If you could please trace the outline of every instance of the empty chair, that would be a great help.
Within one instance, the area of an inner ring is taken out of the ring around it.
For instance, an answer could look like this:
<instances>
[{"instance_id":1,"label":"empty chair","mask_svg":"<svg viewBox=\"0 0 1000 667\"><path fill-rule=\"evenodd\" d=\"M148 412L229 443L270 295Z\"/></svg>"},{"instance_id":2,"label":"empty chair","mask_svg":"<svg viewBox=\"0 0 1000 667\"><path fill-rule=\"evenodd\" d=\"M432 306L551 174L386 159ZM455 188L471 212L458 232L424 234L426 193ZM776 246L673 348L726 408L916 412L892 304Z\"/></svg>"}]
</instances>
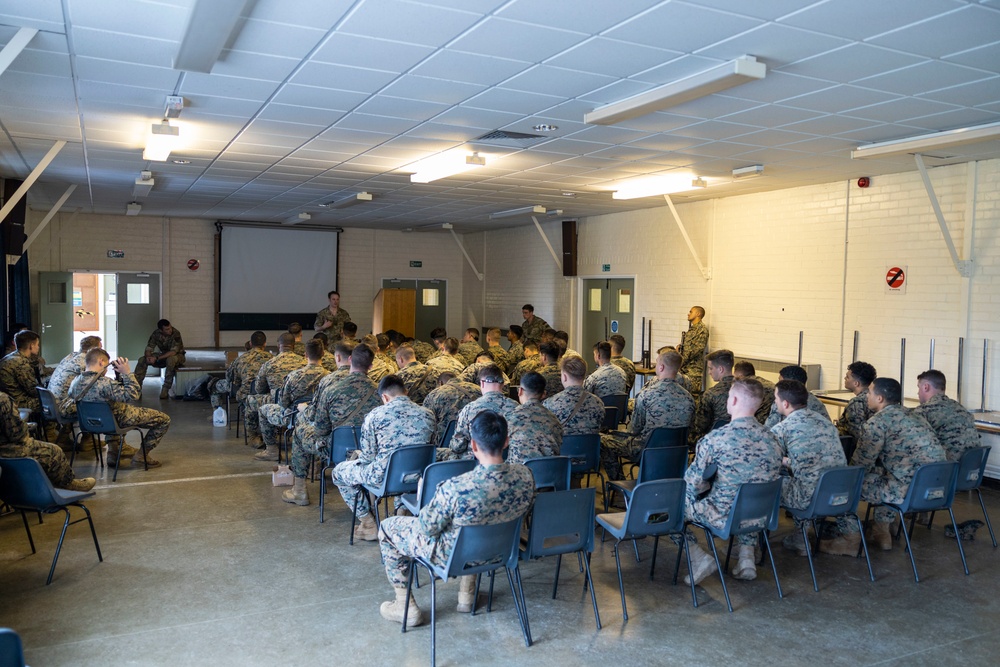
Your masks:
<instances>
[{"instance_id":1,"label":"empty chair","mask_svg":"<svg viewBox=\"0 0 1000 667\"><path fill-rule=\"evenodd\" d=\"M974 491L978 498L991 538L994 548L998 545L981 493L981 486L991 447L974 447L964 452L959 464L959 468L956 491Z\"/></svg>"},{"instance_id":2,"label":"empty chair","mask_svg":"<svg viewBox=\"0 0 1000 667\"><path fill-rule=\"evenodd\" d=\"M853 518L861 532L861 543L869 571L870 580L875 581L868 550L857 509L860 499L865 469L860 466L849 466L829 469L822 473L818 482L810 506L804 509L786 508L795 518L801 521L801 531L815 591L819 592L813 560L813 553L807 533L810 523L817 540L817 553L819 536L816 520L841 517Z\"/></svg>"},{"instance_id":3,"label":"empty chair","mask_svg":"<svg viewBox=\"0 0 1000 667\"><path fill-rule=\"evenodd\" d=\"M840 442L845 454L846 461L850 462L857 445L854 437L850 435L839 435Z\"/></svg>"},{"instance_id":4,"label":"empty chair","mask_svg":"<svg viewBox=\"0 0 1000 667\"><path fill-rule=\"evenodd\" d=\"M688 427L657 427L652 430L644 446L644 449L651 449L667 447L687 447ZM628 477L634 477L635 469L635 464L627 458L619 456L619 464L622 470L628 465L629 469Z\"/></svg>"},{"instance_id":5,"label":"empty chair","mask_svg":"<svg viewBox=\"0 0 1000 667\"><path fill-rule=\"evenodd\" d=\"M402 494L400 498L402 504L412 515L416 516L422 508L426 506L434 496L438 485L445 480L461 475L472 470L477 464L476 459L459 459L432 463L426 467L420 480L419 487L416 493Z\"/></svg>"},{"instance_id":6,"label":"empty chair","mask_svg":"<svg viewBox=\"0 0 1000 667\"><path fill-rule=\"evenodd\" d=\"M617 430L619 422L619 411L617 407L613 406L605 406L605 414L602 423L601 430L607 432Z\"/></svg>"},{"instance_id":7,"label":"empty chair","mask_svg":"<svg viewBox=\"0 0 1000 667\"><path fill-rule=\"evenodd\" d=\"M349 425L334 427L330 437L330 459L321 471L319 508L320 512L320 523L324 523L325 501L328 472L339 463L346 460L350 452L359 448L360 444L360 428Z\"/></svg>"},{"instance_id":8,"label":"empty chair","mask_svg":"<svg viewBox=\"0 0 1000 667\"><path fill-rule=\"evenodd\" d=\"M454 549L445 567L439 567L427 560L420 558L413 558L407 589L407 596L401 632L407 632L407 620L414 577L418 565L424 567L431 576L431 664L436 665L436 581L469 575L479 575L504 568L510 585L516 611L526 646L531 647L530 631L518 564L521 523L520 517L510 521L489 525L463 526L459 528Z\"/></svg>"},{"instance_id":9,"label":"empty chair","mask_svg":"<svg viewBox=\"0 0 1000 667\"><path fill-rule=\"evenodd\" d=\"M569 489L571 482L572 468L570 456L559 456L539 457L528 459L523 464L531 470L534 479L536 491L563 491Z\"/></svg>"},{"instance_id":10,"label":"empty chair","mask_svg":"<svg viewBox=\"0 0 1000 667\"><path fill-rule=\"evenodd\" d=\"M600 397L606 407L615 407L617 410L618 419L619 423L623 423L626 421L627 413L628 393L619 393Z\"/></svg>"},{"instance_id":11,"label":"empty chair","mask_svg":"<svg viewBox=\"0 0 1000 667\"><path fill-rule=\"evenodd\" d=\"M686 483L683 479L671 479L646 482L636 486L626 512L608 513L597 515L596 522L616 539L614 550L624 620L628 620L628 616L622 576L619 549L622 541L633 541L642 537L651 536L655 537L650 573L652 579L655 566L659 537L669 535L681 535L682 545L678 548L685 553L689 573L691 567L684 522L684 503ZM698 606L694 584L692 579L690 584L693 606ZM680 550L674 576L674 584L676 584Z\"/></svg>"},{"instance_id":12,"label":"empty chair","mask_svg":"<svg viewBox=\"0 0 1000 667\"><path fill-rule=\"evenodd\" d=\"M572 435L564 436L560 448L560 455L571 457L572 475L586 475L588 482L590 474L596 474L601 481L603 486L604 478L600 471L600 449L601 445L600 434L594 434Z\"/></svg>"},{"instance_id":13,"label":"empty chair","mask_svg":"<svg viewBox=\"0 0 1000 667\"><path fill-rule=\"evenodd\" d=\"M914 475L904 499L901 503L869 503L865 520L867 526L872 510L881 505L898 513L915 580L919 583L919 575L916 567L909 535L903 515L915 512L931 512L947 509L956 535L956 539L965 575L969 574L964 550L955 519L952 506L956 490L959 464L953 461L941 461L920 466Z\"/></svg>"},{"instance_id":14,"label":"empty chair","mask_svg":"<svg viewBox=\"0 0 1000 667\"><path fill-rule=\"evenodd\" d=\"M457 420L451 420L448 424L440 442L436 445L441 448L448 448L457 426Z\"/></svg>"},{"instance_id":15,"label":"empty chair","mask_svg":"<svg viewBox=\"0 0 1000 667\"><path fill-rule=\"evenodd\" d=\"M593 552L596 488L557 491L538 495L534 501L531 523L527 541L520 550L521 560L531 560L554 555L557 559L552 598L556 599L562 554L580 553L585 569L585 588L589 585L597 630L602 628L590 568L590 554Z\"/></svg>"},{"instance_id":16,"label":"empty chair","mask_svg":"<svg viewBox=\"0 0 1000 667\"><path fill-rule=\"evenodd\" d=\"M0 628L0 667L25 667L22 643L20 637L15 631L9 628Z\"/></svg>"},{"instance_id":17,"label":"empty chair","mask_svg":"<svg viewBox=\"0 0 1000 667\"><path fill-rule=\"evenodd\" d=\"M115 460L119 462L115 469L112 482L116 481L121 459L121 454L127 433L134 431L142 433L139 426L119 427L110 404L102 401L77 401L76 403L81 434L90 433L95 439L95 448L101 448L101 439L110 436L116 436L118 440L118 452ZM144 468L148 471L147 455L144 443L140 447L143 456Z\"/></svg>"},{"instance_id":18,"label":"empty chair","mask_svg":"<svg viewBox=\"0 0 1000 667\"><path fill-rule=\"evenodd\" d=\"M770 482L740 484L725 525L722 529L692 521L692 525L703 529L715 560L729 611L733 611L725 581L724 568L719 559L713 536L728 541L730 550L734 536L758 532L762 532L762 542L770 561L779 597L783 599L783 595L767 533L777 527L779 518L780 496L782 481L778 479ZM729 563L729 555L727 551L726 568Z\"/></svg>"},{"instance_id":19,"label":"empty chair","mask_svg":"<svg viewBox=\"0 0 1000 667\"><path fill-rule=\"evenodd\" d=\"M622 492L627 504L637 484L654 480L682 478L688 462L688 449L686 445L675 447L659 447L651 449L645 448L642 452L640 458L638 480L608 480L605 488L604 509L608 511L612 494L616 491Z\"/></svg>"},{"instance_id":20,"label":"empty chair","mask_svg":"<svg viewBox=\"0 0 1000 667\"><path fill-rule=\"evenodd\" d=\"M408 493L415 493L426 468L435 461L436 448L430 444L425 445L411 445L398 447L390 452L384 477L379 485L357 485L352 516L351 531L349 543L353 545L357 517L356 513L361 494L366 492L370 499L370 505L377 526L381 524L377 505L379 500Z\"/></svg>"},{"instance_id":21,"label":"empty chair","mask_svg":"<svg viewBox=\"0 0 1000 667\"><path fill-rule=\"evenodd\" d=\"M82 501L95 495L93 491L81 492L54 488L36 459L27 458L15 458L13 459L0 459L0 499L14 510L20 511L33 555L36 551L30 530L26 513L53 514L60 511L65 512L65 519L46 582L46 586L51 582L68 527L73 524L86 520L89 524L99 561L104 562L90 513ZM87 516L72 521L69 507L80 507Z\"/></svg>"},{"instance_id":22,"label":"empty chair","mask_svg":"<svg viewBox=\"0 0 1000 667\"><path fill-rule=\"evenodd\" d=\"M36 387L41 405L41 413L44 420L54 424L60 429L66 426L74 427L79 420L75 417L67 418L62 416L54 396L49 390L43 387ZM70 458L70 466L74 463L76 454L79 447L79 443L74 433L74 443L73 448ZM95 459L103 466L102 448L95 446Z\"/></svg>"}]
</instances>

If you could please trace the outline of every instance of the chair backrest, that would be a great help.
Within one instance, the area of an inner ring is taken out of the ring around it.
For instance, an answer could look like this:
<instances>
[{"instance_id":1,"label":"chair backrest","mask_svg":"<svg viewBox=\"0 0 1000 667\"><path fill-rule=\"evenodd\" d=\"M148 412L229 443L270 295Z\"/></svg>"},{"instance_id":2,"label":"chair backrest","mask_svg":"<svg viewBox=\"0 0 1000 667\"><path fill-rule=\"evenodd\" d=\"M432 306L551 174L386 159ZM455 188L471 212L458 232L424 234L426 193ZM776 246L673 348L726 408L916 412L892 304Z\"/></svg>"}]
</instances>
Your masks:
<instances>
[{"instance_id":1,"label":"chair backrest","mask_svg":"<svg viewBox=\"0 0 1000 667\"><path fill-rule=\"evenodd\" d=\"M589 553L593 551L594 537L596 487L584 488L541 494L536 497L532 510L530 530L526 547L521 556L525 559L530 559L553 555L566 554L584 550Z\"/></svg>"},{"instance_id":2,"label":"chair backrest","mask_svg":"<svg viewBox=\"0 0 1000 667\"><path fill-rule=\"evenodd\" d=\"M915 473L902 505L905 513L934 511L947 508L952 504L956 490L957 475L959 466L958 462L952 461L940 461L920 466Z\"/></svg>"},{"instance_id":3,"label":"chair backrest","mask_svg":"<svg viewBox=\"0 0 1000 667\"><path fill-rule=\"evenodd\" d=\"M682 532L684 525L684 505L686 484L683 479L665 479L640 483L635 486L627 509L624 525L627 537L644 535L655 536Z\"/></svg>"},{"instance_id":4,"label":"chair backrest","mask_svg":"<svg viewBox=\"0 0 1000 667\"><path fill-rule=\"evenodd\" d=\"M616 407L619 420L624 423L627 415L628 393L620 393L600 397L607 407Z\"/></svg>"},{"instance_id":5,"label":"chair backrest","mask_svg":"<svg viewBox=\"0 0 1000 667\"><path fill-rule=\"evenodd\" d=\"M417 492L420 480L424 473L426 468L435 461L436 449L431 443L424 445L411 445L399 447L390 452L385 475L380 486L380 496L404 494Z\"/></svg>"},{"instance_id":6,"label":"chair backrest","mask_svg":"<svg viewBox=\"0 0 1000 667\"><path fill-rule=\"evenodd\" d=\"M965 491L980 488L990 452L992 446L970 448L964 452L959 462L959 468L956 491Z\"/></svg>"},{"instance_id":7,"label":"chair backrest","mask_svg":"<svg viewBox=\"0 0 1000 667\"><path fill-rule=\"evenodd\" d=\"M710 430L715 430L724 427L730 423L730 418L726 417L725 418L721 418L714 421L712 425Z\"/></svg>"},{"instance_id":8,"label":"chair backrest","mask_svg":"<svg viewBox=\"0 0 1000 667\"><path fill-rule=\"evenodd\" d=\"M572 469L572 462L571 457L564 455L559 456L535 457L524 461L524 465L529 468L534 478L536 490L547 489L554 491L564 491L570 488Z\"/></svg>"},{"instance_id":9,"label":"chair backrest","mask_svg":"<svg viewBox=\"0 0 1000 667\"><path fill-rule=\"evenodd\" d=\"M809 515L816 517L832 517L847 514L856 514L858 505L860 500L865 468L861 466L844 466L828 469L822 473L817 484L809 509Z\"/></svg>"},{"instance_id":10,"label":"chair backrest","mask_svg":"<svg viewBox=\"0 0 1000 667\"><path fill-rule=\"evenodd\" d=\"M13 630L9 628L0 628L0 666L5 667L25 667L24 658L21 640L18 634Z\"/></svg>"},{"instance_id":11,"label":"chair backrest","mask_svg":"<svg viewBox=\"0 0 1000 667\"><path fill-rule=\"evenodd\" d=\"M572 473L581 473L596 470L599 464L600 449L601 443L599 434L584 434L580 435L564 435L560 448L560 454L571 457Z\"/></svg>"},{"instance_id":12,"label":"chair backrest","mask_svg":"<svg viewBox=\"0 0 1000 667\"><path fill-rule=\"evenodd\" d=\"M688 427L677 427L673 428L663 427L656 427L651 433L645 445L646 449L666 447L687 446L688 431Z\"/></svg>"},{"instance_id":13,"label":"chair backrest","mask_svg":"<svg viewBox=\"0 0 1000 667\"><path fill-rule=\"evenodd\" d=\"M335 428L331 434L331 464L335 465L345 461L349 452L358 448L360 440L357 427L350 425L343 425Z\"/></svg>"},{"instance_id":14,"label":"chair backrest","mask_svg":"<svg viewBox=\"0 0 1000 667\"><path fill-rule=\"evenodd\" d=\"M518 559L522 516L506 522L486 525L460 526L454 549L444 570L444 575L448 578L467 575L472 575L490 571L502 566L515 567Z\"/></svg>"},{"instance_id":15,"label":"chair backrest","mask_svg":"<svg viewBox=\"0 0 1000 667\"><path fill-rule=\"evenodd\" d=\"M839 435L840 442L845 454L846 461L849 463L856 448L856 439L851 435Z\"/></svg>"},{"instance_id":16,"label":"chair backrest","mask_svg":"<svg viewBox=\"0 0 1000 667\"><path fill-rule=\"evenodd\" d=\"M17 509L34 509L43 510L47 508L59 506L61 504L50 481L37 461L32 458L0 458L0 500Z\"/></svg>"},{"instance_id":17,"label":"chair backrest","mask_svg":"<svg viewBox=\"0 0 1000 667\"><path fill-rule=\"evenodd\" d=\"M438 447L444 448L448 448L453 435L457 426L457 420L451 420L448 424L439 444Z\"/></svg>"},{"instance_id":18,"label":"chair backrest","mask_svg":"<svg viewBox=\"0 0 1000 667\"><path fill-rule=\"evenodd\" d=\"M508 397L515 401L519 401L519 385L515 385L508 387Z\"/></svg>"},{"instance_id":19,"label":"chair backrest","mask_svg":"<svg viewBox=\"0 0 1000 667\"><path fill-rule=\"evenodd\" d=\"M640 483L656 480L682 478L688 463L688 447L686 445L675 447L645 448L641 455L637 480Z\"/></svg>"},{"instance_id":20,"label":"chair backrest","mask_svg":"<svg viewBox=\"0 0 1000 667\"><path fill-rule=\"evenodd\" d=\"M295 428L297 420L300 414L301 414L297 407L301 404L307 404L311 403L314 397L313 394L309 394L298 399L292 403L290 408L291 412L288 417L285 425L288 430L292 430Z\"/></svg>"},{"instance_id":21,"label":"chair backrest","mask_svg":"<svg viewBox=\"0 0 1000 667\"><path fill-rule=\"evenodd\" d=\"M65 421L73 421L71 420L64 420L59 410L54 396L51 391L43 387L36 387L41 406L41 413L43 418L47 421L61 424Z\"/></svg>"},{"instance_id":22,"label":"chair backrest","mask_svg":"<svg viewBox=\"0 0 1000 667\"><path fill-rule=\"evenodd\" d=\"M782 479L767 482L741 484L737 492L726 523L721 533L716 533L723 539L727 539L731 536L767 530L773 530L777 528L779 516L780 496Z\"/></svg>"},{"instance_id":23,"label":"chair backrest","mask_svg":"<svg viewBox=\"0 0 1000 667\"><path fill-rule=\"evenodd\" d=\"M113 412L109 403L101 401L80 401L76 402L80 428L84 433L112 435L117 433L118 427Z\"/></svg>"},{"instance_id":24,"label":"chair backrest","mask_svg":"<svg viewBox=\"0 0 1000 667\"><path fill-rule=\"evenodd\" d=\"M477 464L476 459L460 459L435 462L426 467L419 483L418 504L419 509L423 509L435 495L438 485L445 480L461 475L474 469Z\"/></svg>"},{"instance_id":25,"label":"chair backrest","mask_svg":"<svg viewBox=\"0 0 1000 667\"><path fill-rule=\"evenodd\" d=\"M617 407L613 406L605 406L605 412L602 424L601 429L607 431L616 430L619 423L619 411Z\"/></svg>"}]
</instances>

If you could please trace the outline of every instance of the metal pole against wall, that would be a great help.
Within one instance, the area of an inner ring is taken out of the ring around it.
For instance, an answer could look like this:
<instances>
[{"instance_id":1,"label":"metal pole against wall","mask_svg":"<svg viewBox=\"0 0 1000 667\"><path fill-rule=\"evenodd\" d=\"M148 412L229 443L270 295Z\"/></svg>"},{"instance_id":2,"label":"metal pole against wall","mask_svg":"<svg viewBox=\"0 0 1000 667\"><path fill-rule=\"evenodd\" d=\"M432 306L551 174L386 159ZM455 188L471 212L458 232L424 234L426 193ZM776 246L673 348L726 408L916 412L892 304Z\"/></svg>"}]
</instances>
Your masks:
<instances>
[{"instance_id":1,"label":"metal pole against wall","mask_svg":"<svg viewBox=\"0 0 1000 667\"><path fill-rule=\"evenodd\" d=\"M935 347L935 339L931 337L930 341L929 360L929 364L928 369L934 369Z\"/></svg>"},{"instance_id":2,"label":"metal pole against wall","mask_svg":"<svg viewBox=\"0 0 1000 667\"><path fill-rule=\"evenodd\" d=\"M983 363L982 378L981 401L981 411L986 412L986 403L987 387L986 383L987 377L988 355L988 339L984 339L983 350Z\"/></svg>"},{"instance_id":3,"label":"metal pole against wall","mask_svg":"<svg viewBox=\"0 0 1000 667\"><path fill-rule=\"evenodd\" d=\"M798 348L797 365L801 367L802 366L803 352L803 336L804 332L800 330L799 335L798 344Z\"/></svg>"},{"instance_id":4,"label":"metal pole against wall","mask_svg":"<svg viewBox=\"0 0 1000 667\"><path fill-rule=\"evenodd\" d=\"M957 384L956 399L960 404L962 401L963 370L964 364L964 338L961 336L958 340L958 361Z\"/></svg>"},{"instance_id":5,"label":"metal pole against wall","mask_svg":"<svg viewBox=\"0 0 1000 667\"><path fill-rule=\"evenodd\" d=\"M859 332L859 331L855 330L854 333L852 363L858 361Z\"/></svg>"},{"instance_id":6,"label":"metal pole against wall","mask_svg":"<svg viewBox=\"0 0 1000 667\"><path fill-rule=\"evenodd\" d=\"M901 388L901 398L905 397L905 390L902 390L904 386L905 353L906 351L906 339L902 337L901 342L900 376L899 381Z\"/></svg>"}]
</instances>

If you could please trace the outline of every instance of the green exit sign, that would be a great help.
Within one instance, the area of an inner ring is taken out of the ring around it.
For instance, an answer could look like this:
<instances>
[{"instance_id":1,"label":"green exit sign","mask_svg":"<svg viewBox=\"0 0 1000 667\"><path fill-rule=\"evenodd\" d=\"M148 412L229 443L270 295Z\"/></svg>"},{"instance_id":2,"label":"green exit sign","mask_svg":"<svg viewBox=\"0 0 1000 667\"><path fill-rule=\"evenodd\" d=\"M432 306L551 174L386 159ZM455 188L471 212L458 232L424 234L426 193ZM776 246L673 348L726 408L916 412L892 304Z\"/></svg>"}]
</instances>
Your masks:
<instances>
[{"instance_id":1,"label":"green exit sign","mask_svg":"<svg viewBox=\"0 0 1000 667\"><path fill-rule=\"evenodd\" d=\"M603 264L602 267L602 272L610 272L611 270L611 265L609 264Z\"/></svg>"},{"instance_id":2,"label":"green exit sign","mask_svg":"<svg viewBox=\"0 0 1000 667\"><path fill-rule=\"evenodd\" d=\"M417 261L411 260L409 263L410 268L422 268L422 261Z\"/></svg>"}]
</instances>

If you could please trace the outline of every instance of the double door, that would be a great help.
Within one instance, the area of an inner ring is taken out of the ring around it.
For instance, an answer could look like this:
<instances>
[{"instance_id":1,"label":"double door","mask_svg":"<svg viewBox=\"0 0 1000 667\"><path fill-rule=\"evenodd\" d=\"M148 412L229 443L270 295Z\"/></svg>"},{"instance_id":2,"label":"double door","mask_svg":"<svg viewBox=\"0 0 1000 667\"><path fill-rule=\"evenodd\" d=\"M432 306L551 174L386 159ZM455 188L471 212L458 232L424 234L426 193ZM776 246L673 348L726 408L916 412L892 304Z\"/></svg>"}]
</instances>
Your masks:
<instances>
[{"instance_id":1,"label":"double door","mask_svg":"<svg viewBox=\"0 0 1000 667\"><path fill-rule=\"evenodd\" d=\"M612 334L620 334L625 338L626 346L623 354L628 357L634 346L633 334L634 330L633 316L634 308L634 278L616 278L612 279L583 279L583 310L582 325L583 335L580 352L588 363L589 371L595 370L596 365L593 360L592 347L596 342L608 340Z\"/></svg>"},{"instance_id":2,"label":"double door","mask_svg":"<svg viewBox=\"0 0 1000 667\"><path fill-rule=\"evenodd\" d=\"M447 283L443 280L383 279L382 288L399 289L415 289L415 305L414 328L412 334L417 340L430 341L429 334L434 328L446 326Z\"/></svg>"}]
</instances>

